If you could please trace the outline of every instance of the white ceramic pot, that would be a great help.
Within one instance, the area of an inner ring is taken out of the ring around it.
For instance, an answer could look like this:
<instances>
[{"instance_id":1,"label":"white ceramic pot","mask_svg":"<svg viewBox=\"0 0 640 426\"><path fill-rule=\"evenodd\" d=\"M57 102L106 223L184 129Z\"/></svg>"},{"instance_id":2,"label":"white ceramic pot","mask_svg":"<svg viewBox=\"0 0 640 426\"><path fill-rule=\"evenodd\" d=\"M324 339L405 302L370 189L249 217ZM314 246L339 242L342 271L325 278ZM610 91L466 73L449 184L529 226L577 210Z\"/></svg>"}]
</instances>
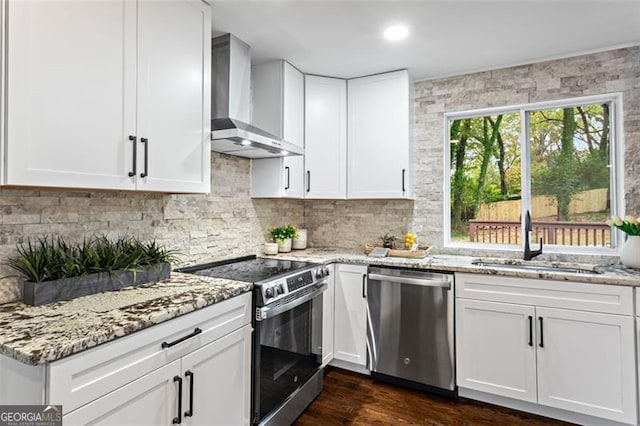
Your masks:
<instances>
[{"instance_id":1,"label":"white ceramic pot","mask_svg":"<svg viewBox=\"0 0 640 426\"><path fill-rule=\"evenodd\" d=\"M264 248L264 254L267 255L276 255L278 252L278 244L276 243L265 243Z\"/></svg>"},{"instance_id":2,"label":"white ceramic pot","mask_svg":"<svg viewBox=\"0 0 640 426\"><path fill-rule=\"evenodd\" d=\"M289 239L281 240L277 240L278 250L278 252L284 253L289 252L291 251L292 241L290 237Z\"/></svg>"},{"instance_id":3,"label":"white ceramic pot","mask_svg":"<svg viewBox=\"0 0 640 426\"><path fill-rule=\"evenodd\" d=\"M297 237L293 238L292 243L292 249L296 250L300 250L308 248L307 247L307 230L305 229L299 229L297 232Z\"/></svg>"},{"instance_id":4,"label":"white ceramic pot","mask_svg":"<svg viewBox=\"0 0 640 426\"><path fill-rule=\"evenodd\" d=\"M626 266L630 268L636 269L640 269L640 236L633 236L629 235L623 245L620 254L620 259L622 263Z\"/></svg>"}]
</instances>

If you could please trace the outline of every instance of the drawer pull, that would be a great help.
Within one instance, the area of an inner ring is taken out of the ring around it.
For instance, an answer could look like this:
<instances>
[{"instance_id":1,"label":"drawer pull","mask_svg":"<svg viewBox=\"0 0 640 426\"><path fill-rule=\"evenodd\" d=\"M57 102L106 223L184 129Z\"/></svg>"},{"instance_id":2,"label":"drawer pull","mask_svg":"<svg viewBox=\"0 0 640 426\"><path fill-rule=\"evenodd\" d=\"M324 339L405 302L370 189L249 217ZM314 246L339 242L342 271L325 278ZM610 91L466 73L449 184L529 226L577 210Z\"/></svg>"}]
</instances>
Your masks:
<instances>
[{"instance_id":1,"label":"drawer pull","mask_svg":"<svg viewBox=\"0 0 640 426\"><path fill-rule=\"evenodd\" d=\"M137 148L136 143L137 137L132 135L128 136L128 140L133 142L132 161L133 165L132 170L128 174L129 177L132 177L136 175L137 165Z\"/></svg>"},{"instance_id":2,"label":"drawer pull","mask_svg":"<svg viewBox=\"0 0 640 426\"><path fill-rule=\"evenodd\" d=\"M142 138L141 137L140 142L144 144L144 172L140 174L140 178L144 178L148 176L148 148L149 144L147 138Z\"/></svg>"},{"instance_id":3,"label":"drawer pull","mask_svg":"<svg viewBox=\"0 0 640 426\"><path fill-rule=\"evenodd\" d=\"M402 191L403 193L406 192L405 181L405 177L406 169L402 169Z\"/></svg>"},{"instance_id":4,"label":"drawer pull","mask_svg":"<svg viewBox=\"0 0 640 426\"><path fill-rule=\"evenodd\" d=\"M195 328L193 332L170 343L165 341L161 345L164 349L172 347L186 340L196 336L202 333L202 330L199 328Z\"/></svg>"},{"instance_id":5,"label":"drawer pull","mask_svg":"<svg viewBox=\"0 0 640 426\"><path fill-rule=\"evenodd\" d=\"M182 396L183 385L183 381L181 377L176 375L175 377L174 375L173 381L178 383L178 413L177 417L174 417L172 421L173 424L181 424L182 420L182 402L183 394Z\"/></svg>"},{"instance_id":6,"label":"drawer pull","mask_svg":"<svg viewBox=\"0 0 640 426\"><path fill-rule=\"evenodd\" d=\"M189 409L184 413L184 417L192 417L193 415L194 383L194 374L191 370L187 370L184 375L190 379L189 384L189 390L190 394L189 401Z\"/></svg>"},{"instance_id":7,"label":"drawer pull","mask_svg":"<svg viewBox=\"0 0 640 426\"><path fill-rule=\"evenodd\" d=\"M286 184L284 189L286 190L290 189L290 168L289 166L285 166L286 178Z\"/></svg>"}]
</instances>

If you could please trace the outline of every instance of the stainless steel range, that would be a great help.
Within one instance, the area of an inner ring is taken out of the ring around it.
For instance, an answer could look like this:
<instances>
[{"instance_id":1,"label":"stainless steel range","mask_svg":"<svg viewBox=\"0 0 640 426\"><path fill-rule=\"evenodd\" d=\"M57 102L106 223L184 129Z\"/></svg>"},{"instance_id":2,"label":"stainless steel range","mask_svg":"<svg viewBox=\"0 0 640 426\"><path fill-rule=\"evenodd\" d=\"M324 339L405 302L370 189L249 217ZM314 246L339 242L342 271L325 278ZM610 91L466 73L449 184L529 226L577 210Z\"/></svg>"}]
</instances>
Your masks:
<instances>
[{"instance_id":1,"label":"stainless steel range","mask_svg":"<svg viewBox=\"0 0 640 426\"><path fill-rule=\"evenodd\" d=\"M291 424L321 392L323 384L323 373L321 368L322 352L322 292L326 290L329 269L321 265L309 262L259 258L250 256L186 268L182 272L254 283L253 297L254 317L252 391L252 420L254 424Z\"/></svg>"}]
</instances>

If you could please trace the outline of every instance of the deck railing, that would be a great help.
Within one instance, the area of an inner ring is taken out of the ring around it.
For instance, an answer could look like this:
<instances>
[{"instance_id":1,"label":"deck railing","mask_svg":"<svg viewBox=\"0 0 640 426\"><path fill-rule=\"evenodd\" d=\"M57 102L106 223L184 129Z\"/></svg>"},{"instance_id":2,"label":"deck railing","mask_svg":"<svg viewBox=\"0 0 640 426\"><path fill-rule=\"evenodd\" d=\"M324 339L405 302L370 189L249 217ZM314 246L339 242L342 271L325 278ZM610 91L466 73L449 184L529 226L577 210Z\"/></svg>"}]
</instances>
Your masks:
<instances>
[{"instance_id":1,"label":"deck railing","mask_svg":"<svg viewBox=\"0 0 640 426\"><path fill-rule=\"evenodd\" d=\"M611 228L603 222L576 222L560 221L556 222L534 221L532 225L531 243L536 246L538 239L543 238L544 244L549 244L575 246L611 246ZM516 221L469 220L469 242L476 242L506 244L520 244L522 235L520 231L521 223Z\"/></svg>"}]
</instances>

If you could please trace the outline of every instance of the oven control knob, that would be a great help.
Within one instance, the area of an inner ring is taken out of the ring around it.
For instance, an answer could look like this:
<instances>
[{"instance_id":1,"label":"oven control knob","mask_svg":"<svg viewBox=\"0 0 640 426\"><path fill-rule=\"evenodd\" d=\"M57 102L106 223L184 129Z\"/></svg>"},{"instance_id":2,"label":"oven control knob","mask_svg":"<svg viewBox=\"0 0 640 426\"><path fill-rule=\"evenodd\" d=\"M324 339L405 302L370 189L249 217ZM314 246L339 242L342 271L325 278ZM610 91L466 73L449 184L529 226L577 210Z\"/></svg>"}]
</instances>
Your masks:
<instances>
[{"instance_id":1,"label":"oven control knob","mask_svg":"<svg viewBox=\"0 0 640 426\"><path fill-rule=\"evenodd\" d=\"M316 279L321 279L327 277L329 274L329 269L326 267L320 267L315 271L315 275Z\"/></svg>"},{"instance_id":2,"label":"oven control knob","mask_svg":"<svg viewBox=\"0 0 640 426\"><path fill-rule=\"evenodd\" d=\"M266 287L265 294L266 298L270 298L274 297L274 288L272 287L268 287L267 289Z\"/></svg>"},{"instance_id":3,"label":"oven control knob","mask_svg":"<svg viewBox=\"0 0 640 426\"><path fill-rule=\"evenodd\" d=\"M276 293L279 295L284 294L285 291L283 286L284 285L280 284L276 287Z\"/></svg>"},{"instance_id":4,"label":"oven control knob","mask_svg":"<svg viewBox=\"0 0 640 426\"><path fill-rule=\"evenodd\" d=\"M320 279L323 278L322 272L322 268L319 268L314 271L314 275L316 279Z\"/></svg>"}]
</instances>

